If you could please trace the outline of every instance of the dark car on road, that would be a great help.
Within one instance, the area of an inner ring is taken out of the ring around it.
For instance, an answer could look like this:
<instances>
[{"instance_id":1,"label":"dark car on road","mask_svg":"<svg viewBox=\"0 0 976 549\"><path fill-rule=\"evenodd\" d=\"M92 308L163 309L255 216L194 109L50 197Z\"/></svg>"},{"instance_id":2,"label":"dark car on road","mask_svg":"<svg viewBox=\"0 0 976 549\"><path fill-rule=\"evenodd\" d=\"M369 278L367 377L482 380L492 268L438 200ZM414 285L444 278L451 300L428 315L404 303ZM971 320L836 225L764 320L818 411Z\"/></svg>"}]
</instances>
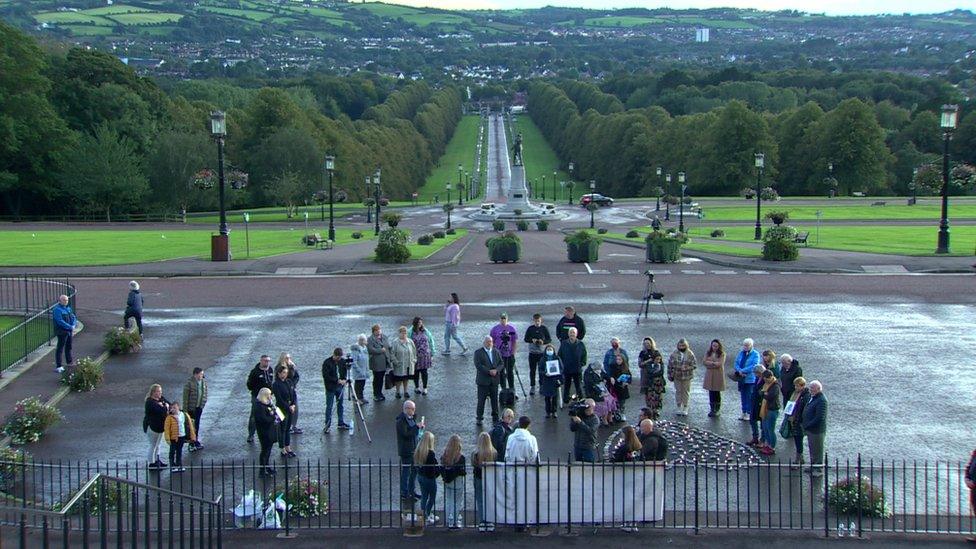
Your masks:
<instances>
[{"instance_id":1,"label":"dark car on road","mask_svg":"<svg viewBox=\"0 0 976 549\"><path fill-rule=\"evenodd\" d=\"M581 207L585 207L592 202L600 206L612 206L614 202L612 198L603 195L598 193L593 193L591 194L586 194L581 197L579 203Z\"/></svg>"}]
</instances>

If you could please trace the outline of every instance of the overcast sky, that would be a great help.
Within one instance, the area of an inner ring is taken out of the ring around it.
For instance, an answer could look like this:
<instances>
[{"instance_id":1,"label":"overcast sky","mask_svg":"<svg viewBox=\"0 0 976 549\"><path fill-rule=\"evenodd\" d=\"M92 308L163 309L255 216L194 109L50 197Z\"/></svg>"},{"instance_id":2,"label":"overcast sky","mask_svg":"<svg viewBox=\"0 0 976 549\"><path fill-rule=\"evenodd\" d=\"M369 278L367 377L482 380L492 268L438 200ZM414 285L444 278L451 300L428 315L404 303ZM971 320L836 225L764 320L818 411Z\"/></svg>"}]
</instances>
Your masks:
<instances>
[{"instance_id":1,"label":"overcast sky","mask_svg":"<svg viewBox=\"0 0 976 549\"><path fill-rule=\"evenodd\" d=\"M550 5L596 9L606 9L636 7L655 8L667 7L676 9L725 7L752 8L771 11L793 9L811 13L824 13L828 15L856 15L890 13L936 13L957 9L973 9L973 0L930 0L923 2L915 0L683 0L670 2L653 0L385 0L392 3L453 9L473 9L496 8L502 9L523 8L536 8Z\"/></svg>"}]
</instances>

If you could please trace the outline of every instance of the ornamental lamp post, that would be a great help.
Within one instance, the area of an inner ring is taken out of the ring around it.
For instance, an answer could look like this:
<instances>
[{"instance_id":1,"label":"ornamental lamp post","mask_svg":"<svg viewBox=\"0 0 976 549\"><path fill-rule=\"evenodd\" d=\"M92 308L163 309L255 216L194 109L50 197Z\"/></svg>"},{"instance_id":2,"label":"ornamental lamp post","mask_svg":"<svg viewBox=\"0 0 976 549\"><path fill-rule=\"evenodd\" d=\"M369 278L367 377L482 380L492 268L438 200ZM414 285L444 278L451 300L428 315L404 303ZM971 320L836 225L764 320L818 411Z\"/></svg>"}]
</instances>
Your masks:
<instances>
[{"instance_id":1,"label":"ornamental lamp post","mask_svg":"<svg viewBox=\"0 0 976 549\"><path fill-rule=\"evenodd\" d=\"M663 170L661 166L656 167L656 174L660 183ZM655 211L660 211L660 194L656 192L656 206Z\"/></svg>"},{"instance_id":2,"label":"ornamental lamp post","mask_svg":"<svg viewBox=\"0 0 976 549\"><path fill-rule=\"evenodd\" d=\"M250 216L249 212L243 212L243 219L245 226L246 251L247 256L249 259L249 232L248 228Z\"/></svg>"},{"instance_id":3,"label":"ornamental lamp post","mask_svg":"<svg viewBox=\"0 0 976 549\"><path fill-rule=\"evenodd\" d=\"M371 185L372 183L371 178L368 174L365 178L365 184L364 203L368 204L367 200L371 193ZM366 223L368 224L372 222L372 217L373 205L369 204L367 207L367 218Z\"/></svg>"},{"instance_id":4,"label":"ornamental lamp post","mask_svg":"<svg viewBox=\"0 0 976 549\"><path fill-rule=\"evenodd\" d=\"M446 203L449 204L452 202L451 196L452 184L450 183L446 183L445 187L447 192L447 198Z\"/></svg>"},{"instance_id":5,"label":"ornamental lamp post","mask_svg":"<svg viewBox=\"0 0 976 549\"><path fill-rule=\"evenodd\" d=\"M916 205L917 201L917 187L918 167L914 167L913 170L913 174L911 182L909 184L909 189L912 193L911 205Z\"/></svg>"},{"instance_id":6,"label":"ornamental lamp post","mask_svg":"<svg viewBox=\"0 0 976 549\"><path fill-rule=\"evenodd\" d=\"M459 193L458 202L459 206L463 205L463 192L464 188L463 181L463 168L461 163L458 163L457 167L458 171L458 195Z\"/></svg>"},{"instance_id":7,"label":"ornamental lamp post","mask_svg":"<svg viewBox=\"0 0 976 549\"><path fill-rule=\"evenodd\" d=\"M683 183L685 183L685 172L678 172L678 181L680 185L681 191L681 198L679 204L679 232L684 232L683 217L683 211L684 197L687 186Z\"/></svg>"},{"instance_id":8,"label":"ornamental lamp post","mask_svg":"<svg viewBox=\"0 0 976 549\"><path fill-rule=\"evenodd\" d=\"M375 208L375 235L379 236L380 228L381 206L380 202L381 188L381 167L378 166L373 177Z\"/></svg>"},{"instance_id":9,"label":"ornamental lamp post","mask_svg":"<svg viewBox=\"0 0 976 549\"><path fill-rule=\"evenodd\" d=\"M544 202L545 198L546 180L546 174L542 174L542 186L541 188L542 194L541 198Z\"/></svg>"},{"instance_id":10,"label":"ornamental lamp post","mask_svg":"<svg viewBox=\"0 0 976 549\"><path fill-rule=\"evenodd\" d=\"M666 173L665 177L666 185L666 193L668 200L671 196L671 185L672 177L671 173ZM666 200L665 220L668 221L670 220L670 201Z\"/></svg>"},{"instance_id":11,"label":"ornamental lamp post","mask_svg":"<svg viewBox=\"0 0 976 549\"><path fill-rule=\"evenodd\" d=\"M575 166L574 162L570 162L568 165L569 174L570 176L570 180L568 185L569 189L569 194L568 205L572 205L572 198L573 178L573 174Z\"/></svg>"},{"instance_id":12,"label":"ornamental lamp post","mask_svg":"<svg viewBox=\"0 0 976 549\"><path fill-rule=\"evenodd\" d=\"M557 174L557 170L553 170L552 177L552 192L551 197L554 202L556 201L556 194Z\"/></svg>"},{"instance_id":13,"label":"ornamental lamp post","mask_svg":"<svg viewBox=\"0 0 976 549\"><path fill-rule=\"evenodd\" d=\"M755 231L754 240L761 240L762 236L761 221L761 187L760 189L762 175L764 168L764 153L755 153L755 164L757 176L756 185L756 199L757 203Z\"/></svg>"},{"instance_id":14,"label":"ornamental lamp post","mask_svg":"<svg viewBox=\"0 0 976 549\"><path fill-rule=\"evenodd\" d=\"M949 144L957 123L958 105L943 105L940 125L943 131L944 144L943 155L943 177L941 193L942 198L941 207L941 217L939 226L937 254L950 254L950 239L948 217L949 159Z\"/></svg>"},{"instance_id":15,"label":"ornamental lamp post","mask_svg":"<svg viewBox=\"0 0 976 549\"><path fill-rule=\"evenodd\" d=\"M333 182L333 178L335 166L335 156L331 155L327 155L325 158L325 169L328 174L329 188L329 223L328 238L334 243L336 239L334 223L334 205Z\"/></svg>"},{"instance_id":16,"label":"ornamental lamp post","mask_svg":"<svg viewBox=\"0 0 976 549\"><path fill-rule=\"evenodd\" d=\"M229 232L227 224L225 201L224 149L224 143L226 135L226 119L224 111L212 111L211 116L211 136L216 141L218 150L219 214L219 234L211 236L211 261L229 261L230 257L229 242Z\"/></svg>"}]
</instances>

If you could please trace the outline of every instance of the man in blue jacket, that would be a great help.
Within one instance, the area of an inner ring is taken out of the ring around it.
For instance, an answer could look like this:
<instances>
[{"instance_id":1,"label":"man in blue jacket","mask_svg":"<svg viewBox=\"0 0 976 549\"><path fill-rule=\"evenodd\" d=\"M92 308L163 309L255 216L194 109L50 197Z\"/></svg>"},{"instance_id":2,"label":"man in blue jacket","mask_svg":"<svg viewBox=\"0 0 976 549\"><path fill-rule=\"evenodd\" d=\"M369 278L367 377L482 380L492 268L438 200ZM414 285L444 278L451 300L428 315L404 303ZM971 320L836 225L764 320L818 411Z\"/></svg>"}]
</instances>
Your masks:
<instances>
[{"instance_id":1,"label":"man in blue jacket","mask_svg":"<svg viewBox=\"0 0 976 549\"><path fill-rule=\"evenodd\" d=\"M809 471L817 477L823 474L823 465L828 406L827 400L822 392L822 385L820 381L815 380L810 382L808 386L811 396L810 400L803 409L802 418L802 427L807 438L810 457L810 466Z\"/></svg>"},{"instance_id":2,"label":"man in blue jacket","mask_svg":"<svg viewBox=\"0 0 976 549\"><path fill-rule=\"evenodd\" d=\"M124 314L123 322L126 329L129 327L129 319L134 317L140 336L143 336L142 312L143 314L143 298L140 291L140 287L137 281L130 281L129 285L130 289L127 298L126 308Z\"/></svg>"},{"instance_id":3,"label":"man in blue jacket","mask_svg":"<svg viewBox=\"0 0 976 549\"><path fill-rule=\"evenodd\" d=\"M54 325L54 329L57 339L57 343L55 359L56 365L56 370L59 374L64 371L62 363L62 355L68 366L73 365L72 350L72 337L77 321L76 317L69 305L69 297L62 294L59 298L59 303L55 305L52 311L52 317Z\"/></svg>"},{"instance_id":4,"label":"man in blue jacket","mask_svg":"<svg viewBox=\"0 0 976 549\"><path fill-rule=\"evenodd\" d=\"M740 395L741 409L742 415L740 419L743 421L749 421L753 400L753 395L755 388L756 379L754 370L756 365L760 364L761 358L758 352L754 348L754 341L750 338L743 340L742 349L736 356L734 368L738 382L738 388Z\"/></svg>"}]
</instances>

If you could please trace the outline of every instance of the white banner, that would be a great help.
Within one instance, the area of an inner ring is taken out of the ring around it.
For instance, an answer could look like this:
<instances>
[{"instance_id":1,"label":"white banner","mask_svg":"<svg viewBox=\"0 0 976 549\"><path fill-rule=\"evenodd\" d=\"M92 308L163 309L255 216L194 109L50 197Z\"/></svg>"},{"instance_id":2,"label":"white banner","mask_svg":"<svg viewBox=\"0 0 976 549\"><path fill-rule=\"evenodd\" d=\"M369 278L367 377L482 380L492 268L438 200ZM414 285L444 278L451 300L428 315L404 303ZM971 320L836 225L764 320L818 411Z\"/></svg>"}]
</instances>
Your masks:
<instances>
[{"instance_id":1,"label":"white banner","mask_svg":"<svg viewBox=\"0 0 976 549\"><path fill-rule=\"evenodd\" d=\"M663 463L651 462L604 464L515 464L491 463L484 466L485 521L501 524L600 523L652 522L663 519L664 485L665 480Z\"/></svg>"}]
</instances>

